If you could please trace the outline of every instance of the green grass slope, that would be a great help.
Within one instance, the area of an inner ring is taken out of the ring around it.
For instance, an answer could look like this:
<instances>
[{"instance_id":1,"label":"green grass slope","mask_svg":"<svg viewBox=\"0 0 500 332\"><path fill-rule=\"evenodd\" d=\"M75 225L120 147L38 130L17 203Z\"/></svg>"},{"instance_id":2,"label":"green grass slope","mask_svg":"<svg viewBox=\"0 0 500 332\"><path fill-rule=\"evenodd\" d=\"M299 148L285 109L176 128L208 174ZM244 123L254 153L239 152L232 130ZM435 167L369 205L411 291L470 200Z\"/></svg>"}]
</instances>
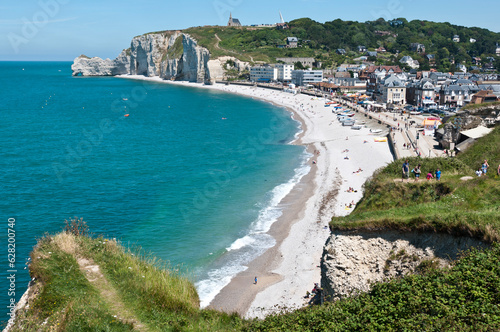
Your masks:
<instances>
[{"instance_id":1,"label":"green grass slope","mask_svg":"<svg viewBox=\"0 0 500 332\"><path fill-rule=\"evenodd\" d=\"M213 311L199 309L199 299L193 284L186 279L177 275L154 259L132 253L115 242L100 238L92 238L77 230L82 227L74 227L70 230L53 236L46 236L40 240L31 255L30 274L36 280L31 290L29 309L21 311L18 315L16 323L11 331L217 331L231 331L240 327L243 321L236 315L230 315Z\"/></svg>"},{"instance_id":2,"label":"green grass slope","mask_svg":"<svg viewBox=\"0 0 500 332\"><path fill-rule=\"evenodd\" d=\"M467 151L454 158L410 158L410 167L421 163L423 178L417 182L412 179L408 182L400 182L402 160L396 161L380 171L366 183L364 196L354 211L347 217L333 219L330 225L332 229L354 229L380 227L407 230L421 230L447 232L451 234L471 236L490 242L500 241L500 179L495 171L500 163L500 130L498 126L493 132L482 138ZM490 168L486 176L478 177L474 173L481 165L484 159L488 160ZM441 181L425 180L425 175L429 171L433 173L439 167L443 173ZM464 181L460 179L465 176L471 176L472 180Z\"/></svg>"}]
</instances>

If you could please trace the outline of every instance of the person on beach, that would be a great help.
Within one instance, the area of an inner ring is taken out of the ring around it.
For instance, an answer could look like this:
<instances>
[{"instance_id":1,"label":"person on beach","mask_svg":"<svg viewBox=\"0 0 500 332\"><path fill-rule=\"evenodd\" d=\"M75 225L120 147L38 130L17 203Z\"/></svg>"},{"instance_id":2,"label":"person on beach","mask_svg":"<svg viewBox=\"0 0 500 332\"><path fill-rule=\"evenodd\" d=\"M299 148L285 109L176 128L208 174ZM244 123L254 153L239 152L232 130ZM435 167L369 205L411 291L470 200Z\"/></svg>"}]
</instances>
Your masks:
<instances>
[{"instance_id":1,"label":"person on beach","mask_svg":"<svg viewBox=\"0 0 500 332\"><path fill-rule=\"evenodd\" d=\"M402 180L403 182L405 178L408 179L409 179L409 161L407 160L403 163L402 168Z\"/></svg>"},{"instance_id":2,"label":"person on beach","mask_svg":"<svg viewBox=\"0 0 500 332\"><path fill-rule=\"evenodd\" d=\"M441 176L441 172L439 168L438 167L435 173L435 177L437 181L440 181Z\"/></svg>"},{"instance_id":3,"label":"person on beach","mask_svg":"<svg viewBox=\"0 0 500 332\"><path fill-rule=\"evenodd\" d=\"M255 276L254 281L255 286L256 285L258 281L257 276Z\"/></svg>"},{"instance_id":4,"label":"person on beach","mask_svg":"<svg viewBox=\"0 0 500 332\"><path fill-rule=\"evenodd\" d=\"M482 171L484 175L487 173L487 169L489 168L489 165L486 159L485 159L481 167Z\"/></svg>"}]
</instances>

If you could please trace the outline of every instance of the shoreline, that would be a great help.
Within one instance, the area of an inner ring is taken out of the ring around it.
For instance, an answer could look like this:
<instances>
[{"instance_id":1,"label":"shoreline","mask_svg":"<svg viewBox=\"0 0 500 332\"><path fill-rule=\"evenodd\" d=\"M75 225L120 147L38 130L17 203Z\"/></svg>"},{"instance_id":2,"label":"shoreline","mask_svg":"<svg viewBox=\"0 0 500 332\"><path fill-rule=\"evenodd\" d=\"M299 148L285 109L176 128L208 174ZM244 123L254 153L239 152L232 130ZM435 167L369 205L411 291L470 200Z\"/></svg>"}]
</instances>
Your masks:
<instances>
[{"instance_id":1,"label":"shoreline","mask_svg":"<svg viewBox=\"0 0 500 332\"><path fill-rule=\"evenodd\" d=\"M119 77L185 86L212 89L267 101L278 107L283 107L290 111L293 119L301 123L301 130L291 144L304 145L312 156L308 161L311 169L294 187L279 204L283 212L267 233L275 239L276 244L247 265L247 269L237 274L212 300L208 307L230 313L235 312L248 318L261 318L276 311L297 309L307 305L306 292L311 290L321 277L319 265L325 242L331 234L327 226L331 217L346 215L353 209L346 209L346 204L355 203L362 197L362 185L375 170L393 160L389 145L385 143L375 143L367 128L352 130L341 125L330 107L324 107L324 101L307 95L289 93L250 86L228 85L204 85L196 83L166 81L159 78L124 75ZM372 128L377 126L376 121L371 121L363 118ZM357 191L352 193L345 193L350 186ZM254 284L254 276L258 276L258 283Z\"/></svg>"}]
</instances>

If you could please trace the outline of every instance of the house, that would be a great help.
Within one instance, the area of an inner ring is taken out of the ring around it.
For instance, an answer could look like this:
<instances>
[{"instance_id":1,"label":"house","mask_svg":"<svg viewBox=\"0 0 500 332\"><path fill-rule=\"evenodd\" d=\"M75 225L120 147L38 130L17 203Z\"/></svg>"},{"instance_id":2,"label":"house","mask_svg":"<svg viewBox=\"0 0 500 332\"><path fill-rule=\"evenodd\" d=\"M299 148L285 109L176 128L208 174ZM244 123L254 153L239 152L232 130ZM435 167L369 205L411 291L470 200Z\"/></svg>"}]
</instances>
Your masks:
<instances>
[{"instance_id":1,"label":"house","mask_svg":"<svg viewBox=\"0 0 500 332\"><path fill-rule=\"evenodd\" d=\"M472 104L477 104L490 102L494 102L498 100L498 97L494 94L492 90L482 90L473 95L471 101Z\"/></svg>"},{"instance_id":2,"label":"house","mask_svg":"<svg viewBox=\"0 0 500 332\"><path fill-rule=\"evenodd\" d=\"M228 25L226 26L235 27L241 27L242 25L239 20L240 19L232 18L232 13L230 13L230 19L229 17Z\"/></svg>"},{"instance_id":3,"label":"house","mask_svg":"<svg viewBox=\"0 0 500 332\"><path fill-rule=\"evenodd\" d=\"M305 86L309 84L318 83L323 81L323 71L321 70L293 70L292 73L292 83L298 86Z\"/></svg>"},{"instance_id":4,"label":"house","mask_svg":"<svg viewBox=\"0 0 500 332\"><path fill-rule=\"evenodd\" d=\"M298 38L296 37L287 37L286 41L287 45L287 48L297 48L298 46Z\"/></svg>"},{"instance_id":5,"label":"house","mask_svg":"<svg viewBox=\"0 0 500 332\"><path fill-rule=\"evenodd\" d=\"M416 69L420 67L420 65L418 61L413 59L411 56L403 56L400 60L399 62L408 66L413 69Z\"/></svg>"},{"instance_id":6,"label":"house","mask_svg":"<svg viewBox=\"0 0 500 332\"><path fill-rule=\"evenodd\" d=\"M366 90L366 81L362 81L356 78L333 78L330 82L338 86L341 91L352 91L365 92Z\"/></svg>"},{"instance_id":7,"label":"house","mask_svg":"<svg viewBox=\"0 0 500 332\"><path fill-rule=\"evenodd\" d=\"M368 81L367 84L367 91L374 91L378 90L377 84L384 78L388 75L394 74L399 75L403 74L403 72L399 66L371 66L367 68L360 71L359 79Z\"/></svg>"},{"instance_id":8,"label":"house","mask_svg":"<svg viewBox=\"0 0 500 332\"><path fill-rule=\"evenodd\" d=\"M376 52L380 53L384 53L387 52L385 48L381 46L382 47L377 48L376 51Z\"/></svg>"},{"instance_id":9,"label":"house","mask_svg":"<svg viewBox=\"0 0 500 332\"><path fill-rule=\"evenodd\" d=\"M436 64L436 55L434 54L426 54L425 57L431 66Z\"/></svg>"},{"instance_id":10,"label":"house","mask_svg":"<svg viewBox=\"0 0 500 332\"><path fill-rule=\"evenodd\" d=\"M475 86L475 84L470 80L464 78L460 78L456 80L455 84L462 86Z\"/></svg>"},{"instance_id":11,"label":"house","mask_svg":"<svg viewBox=\"0 0 500 332\"><path fill-rule=\"evenodd\" d=\"M470 38L469 41L471 43L475 43L476 41L476 39L472 38Z\"/></svg>"},{"instance_id":12,"label":"house","mask_svg":"<svg viewBox=\"0 0 500 332\"><path fill-rule=\"evenodd\" d=\"M352 60L358 62L367 61L368 59L368 57L366 56L361 56Z\"/></svg>"},{"instance_id":13,"label":"house","mask_svg":"<svg viewBox=\"0 0 500 332\"><path fill-rule=\"evenodd\" d=\"M473 57L472 60L473 63L478 66L481 65L481 58L479 57Z\"/></svg>"},{"instance_id":14,"label":"house","mask_svg":"<svg viewBox=\"0 0 500 332\"><path fill-rule=\"evenodd\" d=\"M418 43L411 43L410 46L410 50L416 52L421 53L425 53L425 45Z\"/></svg>"},{"instance_id":15,"label":"house","mask_svg":"<svg viewBox=\"0 0 500 332\"><path fill-rule=\"evenodd\" d=\"M466 86L462 86L453 84L448 86L442 86L440 92L440 104L444 105L457 106L463 106L468 98L469 100L469 95L470 89Z\"/></svg>"},{"instance_id":16,"label":"house","mask_svg":"<svg viewBox=\"0 0 500 332\"><path fill-rule=\"evenodd\" d=\"M365 53L367 54L366 55L369 57L377 57L377 52L373 51L369 51Z\"/></svg>"},{"instance_id":17,"label":"house","mask_svg":"<svg viewBox=\"0 0 500 332\"><path fill-rule=\"evenodd\" d=\"M289 29L289 27L287 23L278 23L277 22L276 27L278 30L282 30Z\"/></svg>"},{"instance_id":18,"label":"house","mask_svg":"<svg viewBox=\"0 0 500 332\"><path fill-rule=\"evenodd\" d=\"M346 54L346 50L344 49L338 49L337 48L336 53L340 55L344 55Z\"/></svg>"},{"instance_id":19,"label":"house","mask_svg":"<svg viewBox=\"0 0 500 332\"><path fill-rule=\"evenodd\" d=\"M402 20L398 19L393 19L395 20L389 21L389 24L394 27L401 26L399 25L404 25L404 22Z\"/></svg>"},{"instance_id":20,"label":"house","mask_svg":"<svg viewBox=\"0 0 500 332\"><path fill-rule=\"evenodd\" d=\"M495 52L497 56L500 56L500 47L498 43L496 43L496 51Z\"/></svg>"},{"instance_id":21,"label":"house","mask_svg":"<svg viewBox=\"0 0 500 332\"><path fill-rule=\"evenodd\" d=\"M397 105L402 105L406 104L406 88L404 84L400 80L396 79L387 79L383 84L381 88L382 95L381 100L382 103Z\"/></svg>"},{"instance_id":22,"label":"house","mask_svg":"<svg viewBox=\"0 0 500 332\"><path fill-rule=\"evenodd\" d=\"M359 53L363 53L367 51L367 50L366 46L361 45L357 47L357 49Z\"/></svg>"},{"instance_id":23,"label":"house","mask_svg":"<svg viewBox=\"0 0 500 332\"><path fill-rule=\"evenodd\" d=\"M422 106L422 107L435 104L436 94L435 87L430 79L424 79L419 82L415 83L407 88L407 102L417 106Z\"/></svg>"},{"instance_id":24,"label":"house","mask_svg":"<svg viewBox=\"0 0 500 332\"><path fill-rule=\"evenodd\" d=\"M481 82L481 84L477 86L482 90L489 90L495 95L496 95L499 100L500 100L500 82L493 82L493 84L488 84L488 82L486 80L485 82Z\"/></svg>"},{"instance_id":25,"label":"house","mask_svg":"<svg viewBox=\"0 0 500 332\"><path fill-rule=\"evenodd\" d=\"M494 58L488 57L486 62L483 64L483 68L485 72L494 72L496 70L494 62L495 61ZM492 60L489 60L490 59Z\"/></svg>"},{"instance_id":26,"label":"house","mask_svg":"<svg viewBox=\"0 0 500 332\"><path fill-rule=\"evenodd\" d=\"M466 68L465 64L457 64L456 67L456 69L464 73L468 72L467 71L467 66Z\"/></svg>"},{"instance_id":27,"label":"house","mask_svg":"<svg viewBox=\"0 0 500 332\"><path fill-rule=\"evenodd\" d=\"M450 74L449 73L433 72L429 75L429 77L433 82L434 85L439 87L440 86L444 85L446 81L450 78Z\"/></svg>"},{"instance_id":28,"label":"house","mask_svg":"<svg viewBox=\"0 0 500 332\"><path fill-rule=\"evenodd\" d=\"M460 42L460 36L458 35L454 35L453 38L453 42L457 42L456 43Z\"/></svg>"}]
</instances>

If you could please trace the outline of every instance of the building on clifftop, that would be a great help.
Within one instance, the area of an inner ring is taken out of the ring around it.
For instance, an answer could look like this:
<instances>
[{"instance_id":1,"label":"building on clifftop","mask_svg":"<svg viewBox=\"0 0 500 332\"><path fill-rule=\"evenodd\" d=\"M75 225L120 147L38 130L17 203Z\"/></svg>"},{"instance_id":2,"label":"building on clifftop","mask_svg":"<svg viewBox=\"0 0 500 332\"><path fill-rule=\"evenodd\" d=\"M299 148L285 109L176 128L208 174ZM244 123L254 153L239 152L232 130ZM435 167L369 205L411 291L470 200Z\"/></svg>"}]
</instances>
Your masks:
<instances>
[{"instance_id":1,"label":"building on clifftop","mask_svg":"<svg viewBox=\"0 0 500 332\"><path fill-rule=\"evenodd\" d=\"M241 27L242 25L239 20L240 19L232 18L232 13L230 13L230 17L228 22L228 26L233 27Z\"/></svg>"}]
</instances>

